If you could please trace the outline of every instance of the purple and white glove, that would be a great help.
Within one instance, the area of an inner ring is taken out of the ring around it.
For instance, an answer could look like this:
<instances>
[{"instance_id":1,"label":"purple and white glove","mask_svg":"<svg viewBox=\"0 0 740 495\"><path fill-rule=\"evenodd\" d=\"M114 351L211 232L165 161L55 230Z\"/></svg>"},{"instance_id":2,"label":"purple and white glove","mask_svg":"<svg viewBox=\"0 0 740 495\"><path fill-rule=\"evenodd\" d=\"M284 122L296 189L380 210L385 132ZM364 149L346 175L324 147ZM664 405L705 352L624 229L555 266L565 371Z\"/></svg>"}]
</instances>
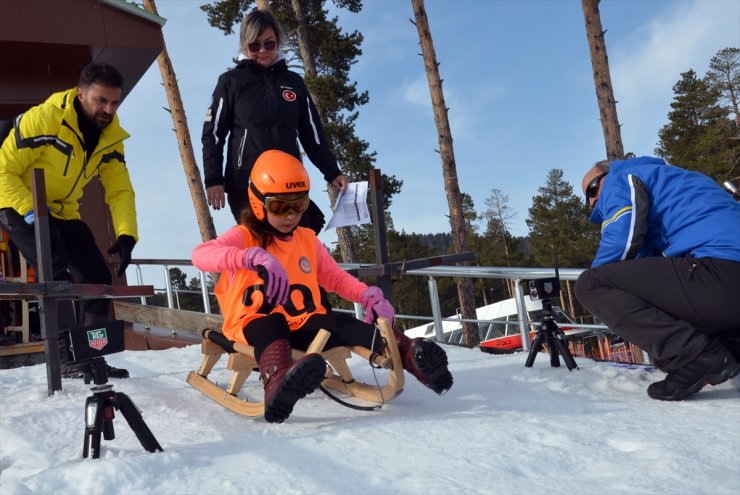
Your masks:
<instances>
[{"instance_id":1,"label":"purple and white glove","mask_svg":"<svg viewBox=\"0 0 740 495\"><path fill-rule=\"evenodd\" d=\"M390 323L392 327L395 326L395 311L392 305L385 299L382 291L377 286L370 286L361 295L360 301L364 309L364 321L370 324L374 323L377 318L386 318Z\"/></svg>"},{"instance_id":2,"label":"purple and white glove","mask_svg":"<svg viewBox=\"0 0 740 495\"><path fill-rule=\"evenodd\" d=\"M267 303L273 306L283 305L287 302L289 293L289 286L288 277L284 269L275 257L263 249L258 247L254 247L244 250L244 264L246 269L257 271L259 275L263 280L265 285L265 295Z\"/></svg>"}]
</instances>

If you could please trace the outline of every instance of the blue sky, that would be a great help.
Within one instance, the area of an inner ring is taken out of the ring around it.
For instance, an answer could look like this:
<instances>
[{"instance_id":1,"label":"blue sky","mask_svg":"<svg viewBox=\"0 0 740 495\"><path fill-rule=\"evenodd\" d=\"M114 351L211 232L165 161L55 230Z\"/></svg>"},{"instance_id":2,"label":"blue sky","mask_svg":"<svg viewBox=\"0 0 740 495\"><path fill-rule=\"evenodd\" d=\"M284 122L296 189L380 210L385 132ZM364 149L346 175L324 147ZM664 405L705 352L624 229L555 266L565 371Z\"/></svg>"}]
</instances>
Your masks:
<instances>
[{"instance_id":1,"label":"blue sky","mask_svg":"<svg viewBox=\"0 0 740 495\"><path fill-rule=\"evenodd\" d=\"M440 68L451 123L460 190L471 195L479 213L492 188L503 190L517 216L509 225L514 235L526 235L528 208L551 168L563 168L566 179L580 192L580 179L587 168L605 155L581 5L577 0L426 0L426 8ZM376 167L404 181L402 193L394 198L391 212L396 229L420 233L449 232L448 211L429 92L420 51L410 0L366 0L359 15L331 9L344 31L359 30L364 36L363 55L350 72L360 91L368 90L371 102L361 108L356 132L377 152ZM600 7L625 150L641 155L654 153L659 128L666 123L674 86L684 71L693 69L703 76L711 57L723 47L740 47L740 0L603 0ZM155 62L118 110L123 126L133 135L126 143L127 162L137 195L140 237L134 258L187 258L200 238L169 112L158 66ZM197 0L157 0L158 13L168 21L164 27L165 42L179 81L197 162L201 164L200 136L203 117L218 75L229 67L238 50L238 39L209 26ZM307 161L314 186L313 196L328 216L330 210L320 173ZM228 209L212 213L219 234L234 224ZM329 246L337 240L333 230L319 236Z\"/></svg>"}]
</instances>

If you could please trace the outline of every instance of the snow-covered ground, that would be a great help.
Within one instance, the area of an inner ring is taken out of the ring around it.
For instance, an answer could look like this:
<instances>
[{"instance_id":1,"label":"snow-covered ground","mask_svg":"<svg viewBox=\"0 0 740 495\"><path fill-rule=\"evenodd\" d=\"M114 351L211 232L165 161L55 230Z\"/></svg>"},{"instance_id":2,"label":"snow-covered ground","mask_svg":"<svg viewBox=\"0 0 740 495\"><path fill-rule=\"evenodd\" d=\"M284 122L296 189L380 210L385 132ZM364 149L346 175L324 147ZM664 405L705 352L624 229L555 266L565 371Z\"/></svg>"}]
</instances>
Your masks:
<instances>
[{"instance_id":1,"label":"snow-covered ground","mask_svg":"<svg viewBox=\"0 0 740 495\"><path fill-rule=\"evenodd\" d=\"M436 396L407 375L405 392L375 413L346 409L318 391L298 403L288 422L278 425L239 416L217 405L185 382L186 374L200 363L199 346L162 351L126 352L108 356L109 363L130 369L133 378L113 381L116 390L132 398L165 451L154 454L145 452L118 411L114 423L116 439L102 442L101 459L82 460L85 399L90 389L80 380L63 380L64 390L48 398L44 365L0 371L0 494L273 494L296 493L367 494L449 494L472 493L529 494L735 494L740 493L740 392L737 381L707 388L686 402L670 403L651 400L644 391L649 383L665 376L661 372L625 368L578 358L579 369L551 368L546 354L538 357L532 370L524 367L525 354L491 355L463 348L446 347L456 384L446 396ZM259 383L251 376L239 396L260 397ZM371 379L367 364L358 360L351 364L356 377ZM224 358L210 377L223 383L228 379Z\"/></svg>"}]
</instances>

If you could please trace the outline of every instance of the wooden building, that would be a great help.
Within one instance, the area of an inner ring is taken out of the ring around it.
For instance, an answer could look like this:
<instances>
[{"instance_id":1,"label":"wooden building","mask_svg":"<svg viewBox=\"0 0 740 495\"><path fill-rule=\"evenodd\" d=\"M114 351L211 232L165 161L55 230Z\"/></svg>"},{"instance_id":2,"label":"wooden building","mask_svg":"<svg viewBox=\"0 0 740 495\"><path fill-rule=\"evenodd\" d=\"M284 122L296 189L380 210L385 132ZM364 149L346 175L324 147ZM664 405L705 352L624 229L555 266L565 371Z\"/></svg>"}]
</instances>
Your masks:
<instances>
[{"instance_id":1,"label":"wooden building","mask_svg":"<svg viewBox=\"0 0 740 495\"><path fill-rule=\"evenodd\" d=\"M44 101L51 93L72 87L76 84L82 67L93 60L111 63L123 73L125 82L124 95L128 94L163 49L161 27L166 20L122 0L1 0L0 5L0 51L3 60L0 72L0 121L8 121L29 107Z\"/></svg>"},{"instance_id":2,"label":"wooden building","mask_svg":"<svg viewBox=\"0 0 740 495\"><path fill-rule=\"evenodd\" d=\"M8 133L14 117L31 107L44 101L52 93L76 86L82 67L93 61L107 62L115 66L124 76L124 99L152 64L164 46L161 30L164 19L123 0L1 0L0 6L0 136L4 136L3 129ZM108 210L104 204L102 186L94 179L86 188L81 209L82 218L92 228L102 252L114 242ZM135 129L127 129L134 137Z\"/></svg>"},{"instance_id":3,"label":"wooden building","mask_svg":"<svg viewBox=\"0 0 740 495\"><path fill-rule=\"evenodd\" d=\"M84 66L93 61L110 63L122 73L124 78L124 100L165 47L161 30L164 19L124 0L0 0L0 120L0 143L10 130L14 118L29 108L46 100L52 93L74 87ZM104 201L103 187L98 180L92 180L85 189L81 209L82 218L92 229L102 253L115 241L109 211ZM9 272L7 264L3 268L4 277L19 275ZM137 130L128 128L133 140ZM126 283L124 278L113 283ZM27 316L23 324L28 325Z\"/></svg>"}]
</instances>

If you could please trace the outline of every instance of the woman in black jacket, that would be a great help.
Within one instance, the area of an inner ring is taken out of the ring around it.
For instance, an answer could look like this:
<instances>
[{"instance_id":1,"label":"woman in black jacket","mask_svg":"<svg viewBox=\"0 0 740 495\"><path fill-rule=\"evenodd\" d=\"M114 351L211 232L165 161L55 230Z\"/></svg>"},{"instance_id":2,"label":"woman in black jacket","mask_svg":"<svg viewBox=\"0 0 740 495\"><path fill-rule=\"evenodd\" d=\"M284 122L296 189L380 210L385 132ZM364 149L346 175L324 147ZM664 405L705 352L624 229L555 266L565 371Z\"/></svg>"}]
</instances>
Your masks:
<instances>
[{"instance_id":1,"label":"woman in black jacket","mask_svg":"<svg viewBox=\"0 0 740 495\"><path fill-rule=\"evenodd\" d=\"M244 207L248 205L247 193L248 181L253 164L262 152L271 149L281 150L301 159L298 141L310 160L323 173L324 179L338 189L344 188L349 179L341 172L328 146L320 118L302 77L288 69L284 54L277 51L285 37L278 22L270 13L255 9L242 20L240 35L241 53L236 67L222 74L219 78L206 115L202 134L204 179L208 203L217 210L225 206L226 198L237 223ZM324 225L323 214L313 202L301 220L301 225L313 228L318 233ZM228 143L224 168L224 147Z\"/></svg>"}]
</instances>

